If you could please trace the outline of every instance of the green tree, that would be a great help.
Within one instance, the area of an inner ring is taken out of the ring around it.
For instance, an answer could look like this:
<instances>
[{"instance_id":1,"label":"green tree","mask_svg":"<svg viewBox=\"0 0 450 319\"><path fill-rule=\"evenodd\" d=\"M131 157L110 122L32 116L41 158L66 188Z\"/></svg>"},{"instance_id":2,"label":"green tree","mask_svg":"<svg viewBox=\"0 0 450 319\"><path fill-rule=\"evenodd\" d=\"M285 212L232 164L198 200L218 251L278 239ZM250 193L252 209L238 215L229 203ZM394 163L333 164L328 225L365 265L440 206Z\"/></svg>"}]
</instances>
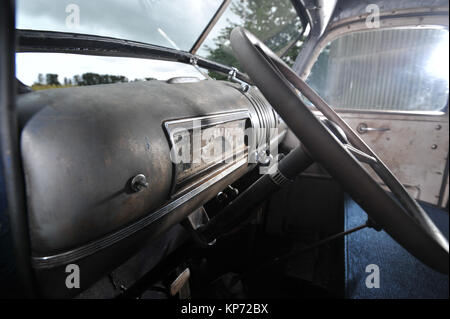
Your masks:
<instances>
[{"instance_id":1,"label":"green tree","mask_svg":"<svg viewBox=\"0 0 450 319\"><path fill-rule=\"evenodd\" d=\"M43 85L44 83L44 78L42 73L39 73L38 75L38 79L37 84Z\"/></svg>"},{"instance_id":2,"label":"green tree","mask_svg":"<svg viewBox=\"0 0 450 319\"><path fill-rule=\"evenodd\" d=\"M58 74L47 73L46 76L46 84L48 85L52 85L56 86L61 85L58 80Z\"/></svg>"},{"instance_id":3,"label":"green tree","mask_svg":"<svg viewBox=\"0 0 450 319\"><path fill-rule=\"evenodd\" d=\"M214 45L205 49L208 51L208 58L223 64L240 68L240 66L231 49L229 38L230 33L233 28L239 25L243 26L261 40L276 53L280 55L290 48L284 59L287 63L292 64L298 54L300 47L297 43L302 30L302 24L290 0L283 0L279 1L271 0L235 0L230 5L231 12L237 16L243 23L238 23L227 20L228 26L222 29L220 33L213 41ZM210 76L220 79L225 79L227 76L211 71Z\"/></svg>"},{"instance_id":4,"label":"green tree","mask_svg":"<svg viewBox=\"0 0 450 319\"><path fill-rule=\"evenodd\" d=\"M76 85L80 85L81 79L79 75L74 75L73 78L73 84Z\"/></svg>"},{"instance_id":5,"label":"green tree","mask_svg":"<svg viewBox=\"0 0 450 319\"><path fill-rule=\"evenodd\" d=\"M102 75L95 73L89 72L81 75L81 77L77 75L78 76L74 76L74 81L77 85L86 86L91 85L106 84L122 82L128 82L128 78L124 76L118 75L110 75L106 74Z\"/></svg>"}]
</instances>

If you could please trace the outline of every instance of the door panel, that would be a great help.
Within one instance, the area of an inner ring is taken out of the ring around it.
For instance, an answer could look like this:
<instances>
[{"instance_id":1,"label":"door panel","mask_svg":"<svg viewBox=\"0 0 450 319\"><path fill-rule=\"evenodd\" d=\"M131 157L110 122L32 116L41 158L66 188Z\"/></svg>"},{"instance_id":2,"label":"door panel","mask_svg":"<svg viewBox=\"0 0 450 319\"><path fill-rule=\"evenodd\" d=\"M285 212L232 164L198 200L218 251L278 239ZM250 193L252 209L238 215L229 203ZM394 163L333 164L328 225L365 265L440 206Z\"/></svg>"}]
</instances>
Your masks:
<instances>
[{"instance_id":1,"label":"door panel","mask_svg":"<svg viewBox=\"0 0 450 319\"><path fill-rule=\"evenodd\" d=\"M448 183L448 175L444 177L449 148L449 130L448 115L427 116L423 115L407 115L391 113L381 113L377 112L369 113L340 112L341 116L380 157L415 198L424 201L438 205L443 181ZM362 124L370 128L390 129L385 131L369 131L361 133L358 129ZM378 176L372 174L379 180Z\"/></svg>"}]
</instances>

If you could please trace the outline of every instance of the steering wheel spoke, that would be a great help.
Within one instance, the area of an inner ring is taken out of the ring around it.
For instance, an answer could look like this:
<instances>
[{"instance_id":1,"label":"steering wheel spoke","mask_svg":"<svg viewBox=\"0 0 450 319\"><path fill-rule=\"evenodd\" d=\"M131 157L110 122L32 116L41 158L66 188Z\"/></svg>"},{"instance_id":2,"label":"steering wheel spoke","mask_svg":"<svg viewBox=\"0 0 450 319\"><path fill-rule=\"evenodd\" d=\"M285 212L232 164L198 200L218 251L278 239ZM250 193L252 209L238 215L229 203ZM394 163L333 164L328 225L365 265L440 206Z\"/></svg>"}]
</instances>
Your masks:
<instances>
[{"instance_id":1,"label":"steering wheel spoke","mask_svg":"<svg viewBox=\"0 0 450 319\"><path fill-rule=\"evenodd\" d=\"M360 161L370 165L377 164L378 162L376 158L370 155L369 155L353 146L349 144L345 144L345 148L351 153Z\"/></svg>"}]
</instances>

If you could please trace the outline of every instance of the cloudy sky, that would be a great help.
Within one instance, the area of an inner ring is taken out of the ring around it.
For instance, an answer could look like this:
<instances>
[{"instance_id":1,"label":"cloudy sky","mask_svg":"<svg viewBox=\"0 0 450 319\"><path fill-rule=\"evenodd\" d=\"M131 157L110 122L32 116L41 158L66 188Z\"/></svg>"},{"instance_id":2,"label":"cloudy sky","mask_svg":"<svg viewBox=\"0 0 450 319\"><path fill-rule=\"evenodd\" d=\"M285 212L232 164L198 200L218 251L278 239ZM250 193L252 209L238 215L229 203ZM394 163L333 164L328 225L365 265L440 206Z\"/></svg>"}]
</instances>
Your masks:
<instances>
[{"instance_id":1,"label":"cloudy sky","mask_svg":"<svg viewBox=\"0 0 450 319\"><path fill-rule=\"evenodd\" d=\"M220 5L222 0L103 0L17 0L17 29L31 29L83 33L115 37L155 44L167 47L177 48L188 51L196 40ZM74 75L89 72L104 74L124 75L131 80L138 78L151 77L161 79L167 79L174 76L188 75L202 77L196 69L191 66L172 62L127 58L89 56L48 53L18 53L16 57L16 73L18 78L26 84L30 85L35 82L39 73L57 73L61 83L65 77L70 78ZM231 13L227 12L216 28L209 37L208 42L220 31L220 25L224 26Z\"/></svg>"}]
</instances>

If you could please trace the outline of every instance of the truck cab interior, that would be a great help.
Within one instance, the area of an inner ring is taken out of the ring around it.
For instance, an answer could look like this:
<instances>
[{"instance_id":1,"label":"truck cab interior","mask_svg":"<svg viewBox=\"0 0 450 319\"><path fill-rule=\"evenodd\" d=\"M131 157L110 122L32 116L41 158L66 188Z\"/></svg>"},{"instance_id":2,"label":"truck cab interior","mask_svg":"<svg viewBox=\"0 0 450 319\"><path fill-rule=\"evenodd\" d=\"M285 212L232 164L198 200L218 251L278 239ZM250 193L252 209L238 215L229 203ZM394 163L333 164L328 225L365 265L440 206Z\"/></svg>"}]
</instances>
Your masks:
<instances>
[{"instance_id":1,"label":"truck cab interior","mask_svg":"<svg viewBox=\"0 0 450 319\"><path fill-rule=\"evenodd\" d=\"M449 244L448 96L449 88L448 1L267 0L163 1L78 1L76 5L48 0L2 0L0 14L0 298L162 299L357 298L448 298Z\"/></svg>"}]
</instances>

